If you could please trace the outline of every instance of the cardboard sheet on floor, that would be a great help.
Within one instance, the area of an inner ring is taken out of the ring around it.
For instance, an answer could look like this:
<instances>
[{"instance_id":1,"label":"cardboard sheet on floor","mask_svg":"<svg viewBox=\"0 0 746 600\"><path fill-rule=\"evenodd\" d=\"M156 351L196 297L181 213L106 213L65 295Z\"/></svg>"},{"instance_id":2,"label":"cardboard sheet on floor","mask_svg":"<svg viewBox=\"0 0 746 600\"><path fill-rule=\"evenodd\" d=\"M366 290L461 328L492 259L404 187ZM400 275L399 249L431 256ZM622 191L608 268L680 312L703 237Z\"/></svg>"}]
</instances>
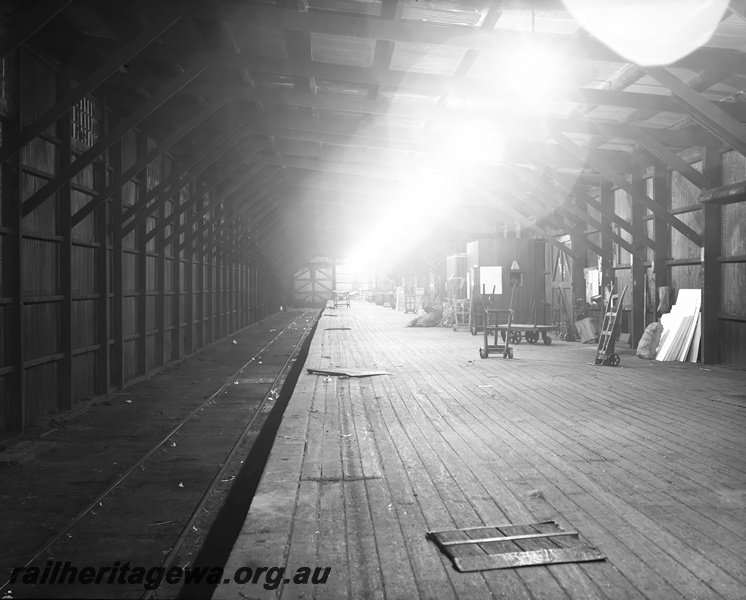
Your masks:
<instances>
[{"instance_id":1,"label":"cardboard sheet on floor","mask_svg":"<svg viewBox=\"0 0 746 600\"><path fill-rule=\"evenodd\" d=\"M354 377L365 377L392 374L389 372L380 370L364 369L339 366L341 367L317 368L307 368L307 372L311 374L328 375Z\"/></svg>"},{"instance_id":2,"label":"cardboard sheet on floor","mask_svg":"<svg viewBox=\"0 0 746 600\"><path fill-rule=\"evenodd\" d=\"M571 563L603 560L607 558L595 548L581 541L577 532L563 530L554 520L532 524L489 526L444 531L428 532L427 537L435 542L444 554L449 557L458 571L467 572L564 563Z\"/></svg>"}]
</instances>

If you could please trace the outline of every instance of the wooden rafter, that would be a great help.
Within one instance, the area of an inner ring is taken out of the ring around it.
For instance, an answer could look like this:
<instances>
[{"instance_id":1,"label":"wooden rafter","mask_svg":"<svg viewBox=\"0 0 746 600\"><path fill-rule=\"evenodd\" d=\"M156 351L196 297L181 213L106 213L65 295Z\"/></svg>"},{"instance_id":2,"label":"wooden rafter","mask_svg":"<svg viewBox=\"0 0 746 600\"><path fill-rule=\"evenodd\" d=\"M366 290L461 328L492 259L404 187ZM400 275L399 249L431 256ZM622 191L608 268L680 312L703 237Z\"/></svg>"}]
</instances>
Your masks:
<instances>
[{"instance_id":1,"label":"wooden rafter","mask_svg":"<svg viewBox=\"0 0 746 600\"><path fill-rule=\"evenodd\" d=\"M120 67L137 55L180 19L176 16L165 23L149 26L110 58L51 107L32 123L21 131L20 138L15 143L5 144L0 149L0 163L4 162L16 154L22 148L65 114L83 98L101 85Z\"/></svg>"},{"instance_id":2,"label":"wooden rafter","mask_svg":"<svg viewBox=\"0 0 746 600\"><path fill-rule=\"evenodd\" d=\"M224 97L209 104L165 138L146 154L138 159L135 164L122 173L115 174L107 187L93 199L77 211L71 218L73 228L121 188L124 183L133 178L161 155L170 149L173 145L181 140L195 128L218 110L228 101Z\"/></svg>"},{"instance_id":3,"label":"wooden rafter","mask_svg":"<svg viewBox=\"0 0 746 600\"><path fill-rule=\"evenodd\" d=\"M28 41L71 3L71 0L31 0L24 3L23 10L11 23L12 27L11 31L0 43L0 59L5 57Z\"/></svg>"},{"instance_id":4,"label":"wooden rafter","mask_svg":"<svg viewBox=\"0 0 746 600\"><path fill-rule=\"evenodd\" d=\"M213 164L218 158L232 149L241 140L251 134L251 126L245 124L235 129L228 128L228 133L218 134L214 140L188 161L177 168L153 188L138 198L134 205L126 209L120 217L114 220L110 226L111 231L119 229L124 236L141 223L153 212L168 202L170 198Z\"/></svg>"},{"instance_id":5,"label":"wooden rafter","mask_svg":"<svg viewBox=\"0 0 746 600\"><path fill-rule=\"evenodd\" d=\"M735 119L663 67L646 67L645 72L671 91L675 98L696 122L742 154L746 157L746 126Z\"/></svg>"},{"instance_id":6,"label":"wooden rafter","mask_svg":"<svg viewBox=\"0 0 746 600\"><path fill-rule=\"evenodd\" d=\"M208 69L209 65L202 62L197 62L161 89L147 101L108 132L105 136L84 152L73 162L62 170L49 182L22 203L22 212L25 217L39 206L88 165L96 158L149 115L160 107L191 81Z\"/></svg>"},{"instance_id":7,"label":"wooden rafter","mask_svg":"<svg viewBox=\"0 0 746 600\"><path fill-rule=\"evenodd\" d=\"M695 231L661 206L635 188L625 177L601 161L588 155L583 148L559 132L555 132L553 136L555 140L563 146L570 152L581 158L615 185L624 190L632 197L634 201L638 201L656 215L663 219L672 227L676 229L697 245L701 245L701 236Z\"/></svg>"}]
</instances>

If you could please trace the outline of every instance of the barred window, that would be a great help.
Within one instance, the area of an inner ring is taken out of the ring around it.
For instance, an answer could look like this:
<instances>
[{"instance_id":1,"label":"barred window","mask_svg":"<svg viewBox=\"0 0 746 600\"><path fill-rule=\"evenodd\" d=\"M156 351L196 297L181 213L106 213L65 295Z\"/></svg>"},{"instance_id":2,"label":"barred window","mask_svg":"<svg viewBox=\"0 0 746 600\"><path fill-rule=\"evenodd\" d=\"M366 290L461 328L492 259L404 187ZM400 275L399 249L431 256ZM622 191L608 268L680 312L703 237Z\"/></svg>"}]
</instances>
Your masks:
<instances>
[{"instance_id":1,"label":"barred window","mask_svg":"<svg viewBox=\"0 0 746 600\"><path fill-rule=\"evenodd\" d=\"M89 147L94 145L97 139L98 133L98 123L95 102L89 98L82 98L72 109L72 138L80 142Z\"/></svg>"}]
</instances>

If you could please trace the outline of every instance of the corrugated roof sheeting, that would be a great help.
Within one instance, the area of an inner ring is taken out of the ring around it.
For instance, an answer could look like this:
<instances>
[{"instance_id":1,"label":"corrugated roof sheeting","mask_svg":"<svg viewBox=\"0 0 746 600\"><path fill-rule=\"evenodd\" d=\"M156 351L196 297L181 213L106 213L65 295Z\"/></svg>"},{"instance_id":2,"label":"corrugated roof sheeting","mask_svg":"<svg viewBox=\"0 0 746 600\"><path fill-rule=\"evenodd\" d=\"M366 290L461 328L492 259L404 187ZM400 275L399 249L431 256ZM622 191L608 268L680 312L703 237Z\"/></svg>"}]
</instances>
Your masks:
<instances>
[{"instance_id":1,"label":"corrugated roof sheeting","mask_svg":"<svg viewBox=\"0 0 746 600\"><path fill-rule=\"evenodd\" d=\"M312 60L325 63L370 68L373 64L373 59L375 50L376 40L367 38L310 33Z\"/></svg>"},{"instance_id":2,"label":"corrugated roof sheeting","mask_svg":"<svg viewBox=\"0 0 746 600\"><path fill-rule=\"evenodd\" d=\"M405 88L381 87L378 93L380 97L390 101L401 102L407 102L432 105L435 105L440 97L440 93L414 90L409 90Z\"/></svg>"},{"instance_id":3,"label":"corrugated roof sheeting","mask_svg":"<svg viewBox=\"0 0 746 600\"><path fill-rule=\"evenodd\" d=\"M362 84L358 84L346 82L339 82L320 79L315 79L316 92L321 96L325 95L338 94L349 96L366 97L369 91L369 86Z\"/></svg>"},{"instance_id":4,"label":"corrugated roof sheeting","mask_svg":"<svg viewBox=\"0 0 746 600\"><path fill-rule=\"evenodd\" d=\"M470 27L478 26L484 18L486 12L484 0L471 1L467 0L444 0L436 2L423 0L424 1L408 0L402 10L401 20L407 20L427 22L448 25L460 25Z\"/></svg>"},{"instance_id":5,"label":"corrugated roof sheeting","mask_svg":"<svg viewBox=\"0 0 746 600\"><path fill-rule=\"evenodd\" d=\"M273 28L252 26L248 25L243 22L229 22L228 26L235 38L242 53L263 56L281 58L287 58L287 52L282 30Z\"/></svg>"},{"instance_id":6,"label":"corrugated roof sheeting","mask_svg":"<svg viewBox=\"0 0 746 600\"><path fill-rule=\"evenodd\" d=\"M381 0L308 0L308 8L326 11L345 12L361 15L380 16L381 14L382 4Z\"/></svg>"},{"instance_id":7,"label":"corrugated roof sheeting","mask_svg":"<svg viewBox=\"0 0 746 600\"><path fill-rule=\"evenodd\" d=\"M254 85L261 88L288 89L294 89L295 85L294 79L290 76L283 75L264 72L256 72L252 72L252 78Z\"/></svg>"},{"instance_id":8,"label":"corrugated roof sheeting","mask_svg":"<svg viewBox=\"0 0 746 600\"><path fill-rule=\"evenodd\" d=\"M507 9L503 11L495 26L496 30L508 30L522 32L548 33L570 35L575 35L580 28L577 22L564 10L538 8L533 11L529 9L515 10ZM529 3L524 3L529 7Z\"/></svg>"},{"instance_id":9,"label":"corrugated roof sheeting","mask_svg":"<svg viewBox=\"0 0 746 600\"><path fill-rule=\"evenodd\" d=\"M463 59L466 49L457 47L418 43L396 42L393 51L390 66L390 70L441 75L452 75Z\"/></svg>"},{"instance_id":10,"label":"corrugated roof sheeting","mask_svg":"<svg viewBox=\"0 0 746 600\"><path fill-rule=\"evenodd\" d=\"M746 20L735 14L731 14L725 21L721 23L717 30L709 41L708 45L737 50L742 52L746 51Z\"/></svg>"}]
</instances>

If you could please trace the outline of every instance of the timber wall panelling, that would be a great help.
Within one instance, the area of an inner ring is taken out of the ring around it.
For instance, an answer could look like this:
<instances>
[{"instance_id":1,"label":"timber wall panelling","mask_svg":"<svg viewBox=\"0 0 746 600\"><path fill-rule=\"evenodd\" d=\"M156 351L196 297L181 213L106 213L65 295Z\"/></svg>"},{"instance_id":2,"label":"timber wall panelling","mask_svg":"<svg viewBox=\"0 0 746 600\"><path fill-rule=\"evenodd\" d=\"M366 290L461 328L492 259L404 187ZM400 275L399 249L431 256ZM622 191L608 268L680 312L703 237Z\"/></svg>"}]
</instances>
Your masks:
<instances>
[{"instance_id":1,"label":"timber wall panelling","mask_svg":"<svg viewBox=\"0 0 746 600\"><path fill-rule=\"evenodd\" d=\"M250 220L225 220L212 183L193 172L186 183L168 186L149 200L145 208L122 223L122 216L182 166L166 151L169 144L157 144L138 128L131 128L64 182L53 184L54 192L44 198L38 192L126 119L107 110L104 98L87 95L0 165L0 429L18 431L56 411L69 409L81 401L121 387L152 374L165 365L270 315L280 307L276 276L253 253L260 239L248 244ZM20 139L22 132L76 86L69 76L24 46L2 59L0 78L0 151ZM111 189L114 182L145 157L142 169ZM33 208L23 217L21 202L34 196ZM219 103L194 118L196 122L223 106ZM122 235L121 226L136 223ZM251 191L243 202L256 200Z\"/></svg>"}]
</instances>

